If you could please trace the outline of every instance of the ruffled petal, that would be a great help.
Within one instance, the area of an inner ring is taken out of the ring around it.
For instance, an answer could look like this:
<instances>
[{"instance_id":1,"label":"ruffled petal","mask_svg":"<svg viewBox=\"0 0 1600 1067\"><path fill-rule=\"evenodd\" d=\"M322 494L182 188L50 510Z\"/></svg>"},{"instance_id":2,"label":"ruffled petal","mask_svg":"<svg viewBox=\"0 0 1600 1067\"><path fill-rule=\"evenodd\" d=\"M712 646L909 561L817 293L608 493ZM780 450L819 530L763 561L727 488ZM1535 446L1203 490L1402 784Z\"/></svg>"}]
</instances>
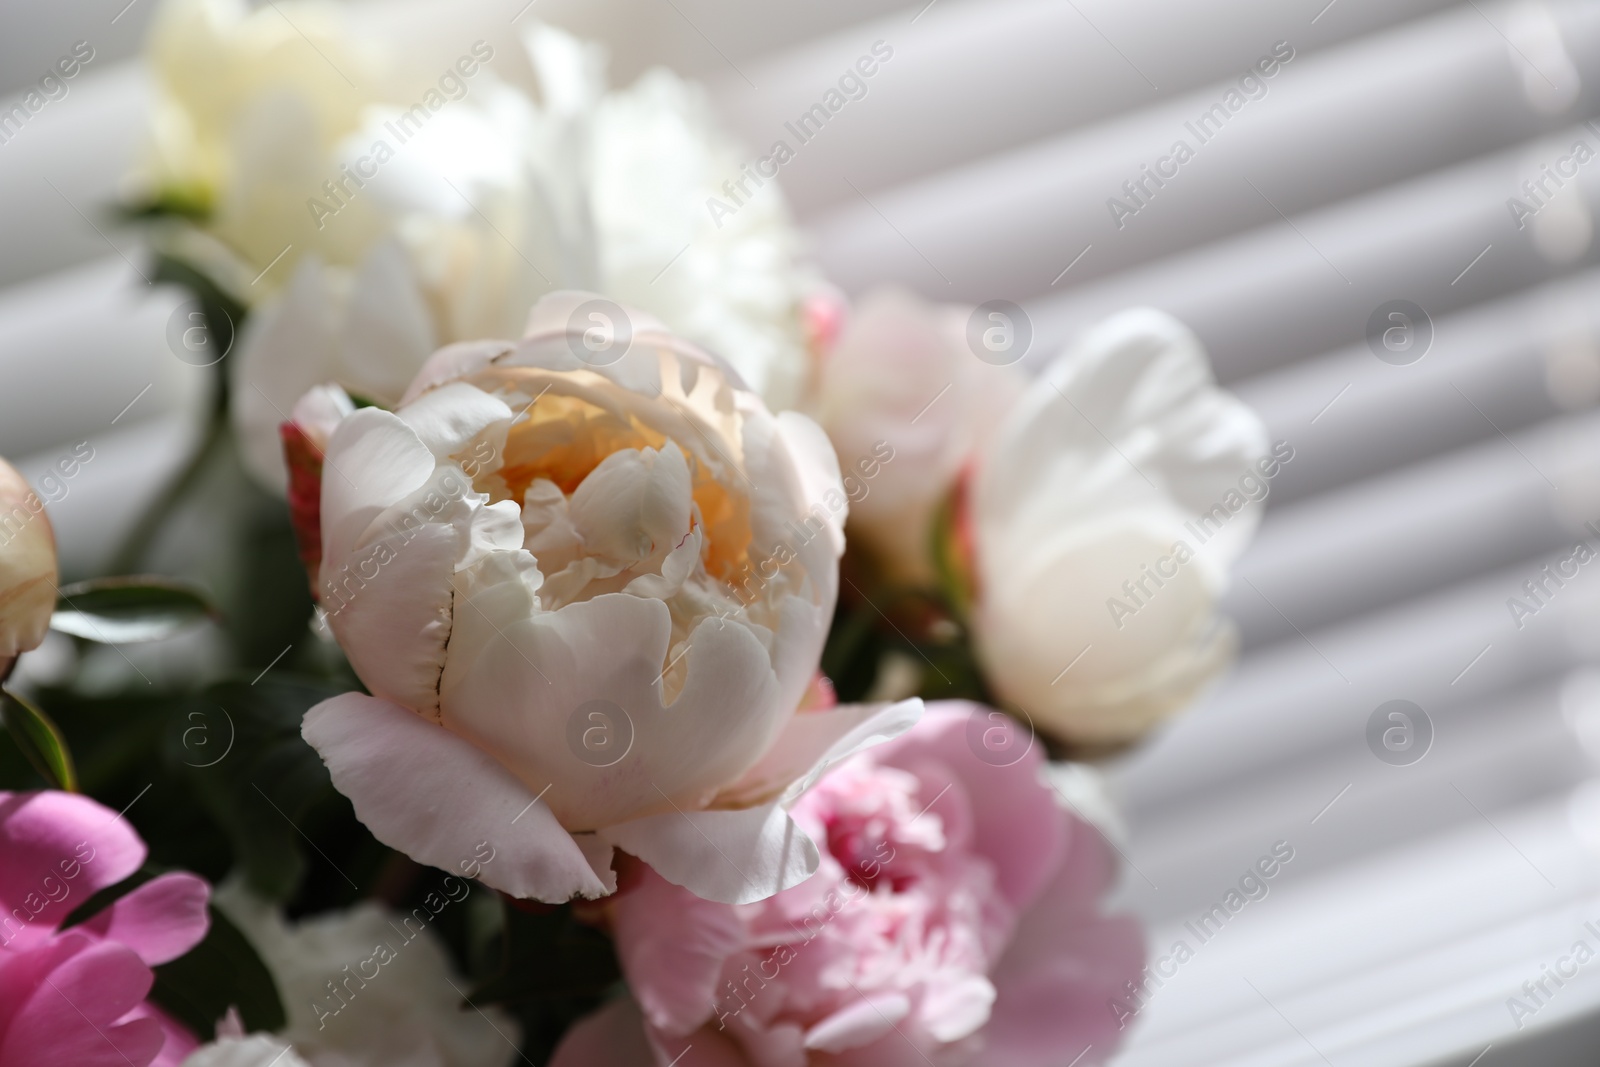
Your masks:
<instances>
[{"instance_id":1,"label":"ruffled petal","mask_svg":"<svg viewBox=\"0 0 1600 1067\"><path fill-rule=\"evenodd\" d=\"M898 993L883 993L858 999L825 1018L806 1031L804 1042L805 1048L825 1052L838 1052L866 1045L888 1036L898 1022L911 1012L910 998Z\"/></svg>"},{"instance_id":2,"label":"ruffled petal","mask_svg":"<svg viewBox=\"0 0 1600 1067\"><path fill-rule=\"evenodd\" d=\"M145 860L146 848L131 825L111 810L82 795L51 791L32 793L0 793L0 901L4 917L13 921L24 916L38 933L54 929L90 895L131 875ZM16 935L11 925L0 925L0 946Z\"/></svg>"},{"instance_id":3,"label":"ruffled petal","mask_svg":"<svg viewBox=\"0 0 1600 1067\"><path fill-rule=\"evenodd\" d=\"M357 674L375 695L434 718L438 716L440 682L452 628L455 595L454 566L464 546L454 526L431 523L390 534L336 566L324 558L319 596L328 621Z\"/></svg>"},{"instance_id":4,"label":"ruffled petal","mask_svg":"<svg viewBox=\"0 0 1600 1067\"><path fill-rule=\"evenodd\" d=\"M404 708L363 694L347 693L322 702L307 713L301 732L328 766L335 787L353 802L357 816L379 840L423 863L453 872L472 857L475 843L488 842L496 857L481 867L480 881L515 897L559 903L577 896L596 898L615 890L614 876L603 877L594 870L579 845L535 794L488 754Z\"/></svg>"},{"instance_id":5,"label":"ruffled petal","mask_svg":"<svg viewBox=\"0 0 1600 1067\"><path fill-rule=\"evenodd\" d=\"M842 705L824 710L801 713L791 717L769 750L743 777L718 796L712 807L746 807L778 800L788 806L817 781L828 768L854 754L902 735L918 722L923 712L923 701L914 698L894 704Z\"/></svg>"},{"instance_id":6,"label":"ruffled petal","mask_svg":"<svg viewBox=\"0 0 1600 1067\"><path fill-rule=\"evenodd\" d=\"M342 359L337 378L347 387L368 398L384 404L394 404L435 347L434 326L403 245L392 235L377 242L362 262L346 310L340 344Z\"/></svg>"},{"instance_id":7,"label":"ruffled petal","mask_svg":"<svg viewBox=\"0 0 1600 1067\"><path fill-rule=\"evenodd\" d=\"M779 805L736 811L675 812L640 819L599 830L599 836L650 865L665 879L707 900L731 904L743 904L763 900L808 878L817 868L820 857L816 846Z\"/></svg>"},{"instance_id":8,"label":"ruffled petal","mask_svg":"<svg viewBox=\"0 0 1600 1067\"><path fill-rule=\"evenodd\" d=\"M981 743L972 717L1002 714L983 706L963 701L930 702L920 728L880 748L874 756L883 765L909 769L922 780L930 802L937 804L938 780L955 781L970 812L974 849L993 863L1001 890L1011 904L1021 910L1033 902L1061 865L1071 817L1062 811L1051 789L1040 780L1044 762L1042 746L1035 738L1032 747L1015 760L998 766L981 759L972 745Z\"/></svg>"},{"instance_id":9,"label":"ruffled petal","mask_svg":"<svg viewBox=\"0 0 1600 1067\"><path fill-rule=\"evenodd\" d=\"M985 1037L985 1064L989 1067L1029 1067L1075 1056L1092 1046L1084 1064L1103 1064L1123 1040L1116 1015L1105 1006L1124 991L1127 982L1138 978L1146 959L1143 928L1133 916L1101 915L1099 902L1115 871L1115 860L1100 833L1088 824L1073 818L1069 845L1053 878L1021 920L1010 946L993 974L997 997Z\"/></svg>"},{"instance_id":10,"label":"ruffled petal","mask_svg":"<svg viewBox=\"0 0 1600 1067\"><path fill-rule=\"evenodd\" d=\"M384 510L422 487L435 471L435 457L413 429L396 414L376 408L362 408L340 422L326 449L322 497L324 581L329 581L330 571L346 564L356 548L366 538L370 525Z\"/></svg>"},{"instance_id":11,"label":"ruffled petal","mask_svg":"<svg viewBox=\"0 0 1600 1067\"><path fill-rule=\"evenodd\" d=\"M809 417L793 411L784 411L777 415L777 433L787 447L794 464L806 505L822 505L821 512L826 516L828 537L835 557L842 556L845 545L844 530L848 509L838 458L832 444L821 428ZM837 508L827 505L830 500L837 503Z\"/></svg>"},{"instance_id":12,"label":"ruffled petal","mask_svg":"<svg viewBox=\"0 0 1600 1067\"><path fill-rule=\"evenodd\" d=\"M426 394L399 411L398 415L417 435L423 445L441 460L459 451L487 428L499 421L510 422L513 412L503 401L467 383L453 381Z\"/></svg>"},{"instance_id":13,"label":"ruffled petal","mask_svg":"<svg viewBox=\"0 0 1600 1067\"><path fill-rule=\"evenodd\" d=\"M744 945L743 925L734 909L701 898L645 869L638 884L617 895L611 909L614 938L625 975L647 1019L654 1028L672 1036L685 1036L709 1020L714 1013L717 988L725 960Z\"/></svg>"},{"instance_id":14,"label":"ruffled petal","mask_svg":"<svg viewBox=\"0 0 1600 1067\"><path fill-rule=\"evenodd\" d=\"M663 602L611 592L546 613L529 613L530 597L520 582L506 581L459 600L443 684L442 720L450 729L496 757L535 790L551 786L546 801L574 831L625 822L639 813L702 807L719 785L736 777L766 750L780 722L770 658L755 633L735 619L704 618L690 634L677 669L687 668L682 689L670 705L662 702L664 668L669 660L671 615ZM614 757L596 750L592 761L578 745L591 723L621 747Z\"/></svg>"},{"instance_id":15,"label":"ruffled petal","mask_svg":"<svg viewBox=\"0 0 1600 1067\"><path fill-rule=\"evenodd\" d=\"M197 1038L187 1028L148 1000L119 1021L127 1023L142 1019L154 1020L162 1029L163 1045L148 1067L180 1067L199 1046ZM288 1064L280 1064L276 1067L293 1067Z\"/></svg>"},{"instance_id":16,"label":"ruffled petal","mask_svg":"<svg viewBox=\"0 0 1600 1067\"><path fill-rule=\"evenodd\" d=\"M39 1067L57 1064L77 1067L147 1067L162 1049L166 1037L162 1024L154 1018L122 1019L143 1002L154 982L154 975L130 948L108 942L95 942L88 934L68 933L30 951L0 957L0 1067Z\"/></svg>"},{"instance_id":17,"label":"ruffled petal","mask_svg":"<svg viewBox=\"0 0 1600 1067\"><path fill-rule=\"evenodd\" d=\"M1122 312L1096 327L1034 383L984 459L977 485L980 518L1003 522L1026 511L1047 510L1061 521L1079 521L1109 506L1124 506L1159 494L1171 499L1187 515L1198 515L1221 499L1267 450L1266 432L1259 418L1243 403L1215 386L1203 347L1189 330L1170 315L1148 308ZM1253 508L1226 532L1231 548L1219 562L1228 563L1247 540L1261 509ZM1067 490L1048 494L1049 486Z\"/></svg>"},{"instance_id":18,"label":"ruffled petal","mask_svg":"<svg viewBox=\"0 0 1600 1067\"><path fill-rule=\"evenodd\" d=\"M82 929L131 948L147 965L156 966L184 955L204 938L210 925L207 907L211 890L205 881L191 874L171 873L159 877L123 896L82 925Z\"/></svg>"}]
</instances>

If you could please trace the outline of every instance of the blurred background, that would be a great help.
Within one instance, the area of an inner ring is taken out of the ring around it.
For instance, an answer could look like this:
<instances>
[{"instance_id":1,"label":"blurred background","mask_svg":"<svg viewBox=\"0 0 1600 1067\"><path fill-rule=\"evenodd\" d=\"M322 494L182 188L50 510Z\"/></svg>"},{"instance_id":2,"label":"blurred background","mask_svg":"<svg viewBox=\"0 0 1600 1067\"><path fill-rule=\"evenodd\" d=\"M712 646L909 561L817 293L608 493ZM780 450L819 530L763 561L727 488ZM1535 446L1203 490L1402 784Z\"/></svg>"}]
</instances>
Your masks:
<instances>
[{"instance_id":1,"label":"blurred background","mask_svg":"<svg viewBox=\"0 0 1600 1067\"><path fill-rule=\"evenodd\" d=\"M880 41L894 56L781 174L825 272L849 293L896 281L938 301L1016 300L1032 319L1035 366L1104 314L1139 303L1172 311L1204 339L1220 379L1255 407L1293 456L1273 483L1265 526L1237 573L1227 607L1243 635L1240 665L1200 706L1109 771L1127 865L1117 899L1149 924L1154 993L1139 1011L1120 1065L1593 1065L1600 1042L1600 962L1578 966L1574 946L1600 947L1600 595L1600 564L1580 564L1579 542L1600 549L1600 278L1593 241L1600 175L1600 4L1431 0L813 0L805 5L701 0L476 0L455 4L462 38L514 42L519 20L540 18L609 44L615 85L658 63L701 80L754 157ZM140 240L111 210L143 134L148 87L137 53L156 0L0 1L0 114L79 41L94 53L67 92L0 139L0 447L32 478L87 439L96 455L50 504L68 579L96 573L192 444L202 420L208 372L174 357L168 322L184 293L146 285ZM1222 928L1195 924L1274 848L1293 858Z\"/></svg>"}]
</instances>

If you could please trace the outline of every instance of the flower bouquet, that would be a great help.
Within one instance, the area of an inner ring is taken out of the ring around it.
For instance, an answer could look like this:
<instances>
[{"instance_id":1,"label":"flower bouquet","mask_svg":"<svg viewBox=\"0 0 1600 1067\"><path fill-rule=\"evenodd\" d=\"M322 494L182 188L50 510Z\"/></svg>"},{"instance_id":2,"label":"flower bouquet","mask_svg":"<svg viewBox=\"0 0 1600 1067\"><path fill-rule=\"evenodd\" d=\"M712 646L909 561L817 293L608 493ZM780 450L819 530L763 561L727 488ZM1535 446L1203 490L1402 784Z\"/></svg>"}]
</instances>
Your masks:
<instances>
[{"instance_id":1,"label":"flower bouquet","mask_svg":"<svg viewBox=\"0 0 1600 1067\"><path fill-rule=\"evenodd\" d=\"M131 533L111 575L63 586L40 498L5 467L0 656L8 669L0 775L0 1067L53 1063L254 1067L642 1065L1101 1064L1116 1051L1144 956L1138 923L1106 911L1118 854L1091 764L1137 744L1227 667L1233 638L1215 605L1285 453L1214 379L1194 335L1163 312L1130 309L1041 361L1021 307L935 305L893 286L848 301L813 268L773 176L752 175L699 88L662 69L612 88L603 48L527 19L468 40L441 5L397 9L295 0L251 10L236 0L164 0L147 49L155 91L147 150L123 207L142 224L159 278L188 292L180 354L211 384L208 430Z\"/></svg>"}]
</instances>

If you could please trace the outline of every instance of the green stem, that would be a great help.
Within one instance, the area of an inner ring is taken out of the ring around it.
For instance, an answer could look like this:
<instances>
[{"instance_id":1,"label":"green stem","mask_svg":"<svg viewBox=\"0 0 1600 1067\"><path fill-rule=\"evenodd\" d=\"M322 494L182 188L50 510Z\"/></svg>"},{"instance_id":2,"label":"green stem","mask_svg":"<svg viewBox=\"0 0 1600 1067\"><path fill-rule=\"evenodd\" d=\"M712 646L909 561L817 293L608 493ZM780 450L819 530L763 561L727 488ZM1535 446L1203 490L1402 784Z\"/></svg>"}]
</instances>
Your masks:
<instances>
[{"instance_id":1,"label":"green stem","mask_svg":"<svg viewBox=\"0 0 1600 1067\"><path fill-rule=\"evenodd\" d=\"M113 558L109 570L112 575L132 574L139 569L173 511L199 480L211 454L228 430L228 389L223 364L218 362L210 411L202 437L179 472L144 510Z\"/></svg>"}]
</instances>

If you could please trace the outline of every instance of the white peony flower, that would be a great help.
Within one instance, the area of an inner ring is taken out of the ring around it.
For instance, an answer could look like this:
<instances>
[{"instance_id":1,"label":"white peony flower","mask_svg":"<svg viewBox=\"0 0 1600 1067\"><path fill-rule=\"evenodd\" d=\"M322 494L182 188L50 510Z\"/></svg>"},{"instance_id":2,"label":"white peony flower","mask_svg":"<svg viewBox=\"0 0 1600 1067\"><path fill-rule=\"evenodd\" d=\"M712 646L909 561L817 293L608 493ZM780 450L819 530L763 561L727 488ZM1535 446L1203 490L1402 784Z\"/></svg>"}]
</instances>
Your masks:
<instances>
[{"instance_id":1,"label":"white peony flower","mask_svg":"<svg viewBox=\"0 0 1600 1067\"><path fill-rule=\"evenodd\" d=\"M624 91L606 92L604 51L548 27L535 26L524 35L540 102L496 74L516 64L480 41L461 57L444 96L402 45L401 19L380 7L300 0L251 11L239 0L165 0L148 49L159 91L144 185L210 210L202 228L170 224L157 231L164 249L193 263L255 312L233 355L235 418L251 471L269 485L285 484L276 431L295 399L313 385L334 381L357 396L388 404L437 343L514 334L538 297L561 288L591 289L657 316L677 333L720 354L775 409L796 403L809 365L800 307L817 278L800 264L800 240L776 184L769 183L719 227L705 203L741 170L742 152L715 124L703 91L659 69ZM384 327L386 318L394 346L377 345Z\"/></svg>"},{"instance_id":2,"label":"white peony flower","mask_svg":"<svg viewBox=\"0 0 1600 1067\"><path fill-rule=\"evenodd\" d=\"M723 183L738 177L747 157L716 126L704 91L658 68L629 89L605 96L594 113L590 191L600 258L599 290L619 301L658 316L675 332L720 355L776 411L797 405L810 367L800 309L805 298L818 284L818 277L800 265L801 240L775 181L755 189L736 213L717 222L705 207L709 197L723 195Z\"/></svg>"},{"instance_id":3,"label":"white peony flower","mask_svg":"<svg viewBox=\"0 0 1600 1067\"><path fill-rule=\"evenodd\" d=\"M382 231L380 222L370 217L335 229L318 229L306 208L306 199L319 193L333 149L358 125L363 109L397 90L388 51L370 7L295 0L253 10L244 0L164 0L152 23L146 53L156 92L145 161L135 180L148 191L210 211L209 233L221 243L182 242L220 276L215 279L248 302L276 288L274 278L252 286L248 282L288 245L294 260L314 251L337 262L355 262L364 243Z\"/></svg>"},{"instance_id":4,"label":"white peony flower","mask_svg":"<svg viewBox=\"0 0 1600 1067\"><path fill-rule=\"evenodd\" d=\"M217 890L216 903L250 939L275 979L287 1017L287 1026L277 1035L230 1036L195 1053L183 1067L290 1067L302 1063L307 1067L504 1067L517 1058L518 1024L496 1007L480 1012L463 1004L464 981L454 974L445 950L428 926L439 910L460 906L471 887L467 880L448 878L445 893L412 914L399 914L372 902L290 924L278 909L234 883Z\"/></svg>"},{"instance_id":5,"label":"white peony flower","mask_svg":"<svg viewBox=\"0 0 1600 1067\"><path fill-rule=\"evenodd\" d=\"M969 519L976 557L972 632L989 682L999 695L1053 734L1088 744L1117 744L1138 738L1157 720L1181 708L1231 660L1232 628L1215 612L1230 566L1254 535L1269 475L1276 472L1261 422L1249 408L1214 384L1204 352L1191 332L1165 313L1143 309L1121 313L1092 330L1033 383L984 449L972 482Z\"/></svg>"},{"instance_id":6,"label":"white peony flower","mask_svg":"<svg viewBox=\"0 0 1600 1067\"><path fill-rule=\"evenodd\" d=\"M372 696L347 693L311 709L302 729L374 835L420 862L451 868L464 841L489 841L500 856L480 877L514 896L554 901L613 892L612 848L621 848L702 897L733 903L761 899L810 876L819 855L786 810L818 767L910 726L921 704L795 713L815 673L834 607L846 501L828 439L804 415L774 415L720 362L667 333L659 323L583 293L560 293L535 306L523 341L448 345L430 359L393 412L365 407L340 421L327 444L322 482L320 598L330 627Z\"/></svg>"},{"instance_id":7,"label":"white peony flower","mask_svg":"<svg viewBox=\"0 0 1600 1067\"><path fill-rule=\"evenodd\" d=\"M1233 631L1215 612L1230 566L1253 536L1269 479L1285 455L1266 456L1265 430L1253 412L1214 384L1205 354L1192 334L1169 315L1151 310L1127 311L1098 326L1030 383L1017 369L980 359L969 345L971 309L933 306L893 289L865 296L824 361L809 403L847 467L881 440L894 452L851 507L850 532L883 574L909 587L933 587L939 562L952 565L955 595L992 693L1051 734L1095 748L1139 738L1155 721L1183 706L1231 661ZM934 560L935 530L947 534L948 559Z\"/></svg>"}]
</instances>

